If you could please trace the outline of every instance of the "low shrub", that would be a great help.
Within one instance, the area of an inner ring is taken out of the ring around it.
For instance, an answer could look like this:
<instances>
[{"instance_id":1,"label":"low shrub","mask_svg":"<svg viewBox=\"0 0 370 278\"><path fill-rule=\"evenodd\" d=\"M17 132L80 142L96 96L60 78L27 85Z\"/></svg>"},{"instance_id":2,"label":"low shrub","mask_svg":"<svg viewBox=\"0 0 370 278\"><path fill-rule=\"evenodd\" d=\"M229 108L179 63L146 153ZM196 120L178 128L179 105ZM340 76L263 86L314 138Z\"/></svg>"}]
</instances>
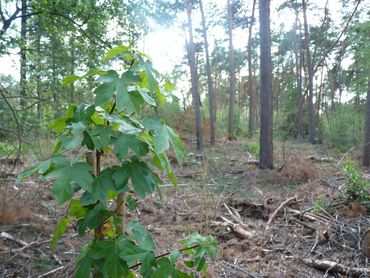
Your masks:
<instances>
[{"instance_id":1,"label":"low shrub","mask_svg":"<svg viewBox=\"0 0 370 278\"><path fill-rule=\"evenodd\" d=\"M352 162L348 162L344 165L343 169L346 175L348 184L348 193L352 199L359 201L368 200L370 199L370 183L364 180L361 174L354 166Z\"/></svg>"},{"instance_id":2,"label":"low shrub","mask_svg":"<svg viewBox=\"0 0 370 278\"><path fill-rule=\"evenodd\" d=\"M353 105L345 105L333 113L330 121L324 127L324 136L325 144L330 147L334 147L339 149L342 151L347 151L350 147L361 145L364 137L364 129L363 131L364 123L364 117L359 117L360 111L356 110Z\"/></svg>"}]
</instances>

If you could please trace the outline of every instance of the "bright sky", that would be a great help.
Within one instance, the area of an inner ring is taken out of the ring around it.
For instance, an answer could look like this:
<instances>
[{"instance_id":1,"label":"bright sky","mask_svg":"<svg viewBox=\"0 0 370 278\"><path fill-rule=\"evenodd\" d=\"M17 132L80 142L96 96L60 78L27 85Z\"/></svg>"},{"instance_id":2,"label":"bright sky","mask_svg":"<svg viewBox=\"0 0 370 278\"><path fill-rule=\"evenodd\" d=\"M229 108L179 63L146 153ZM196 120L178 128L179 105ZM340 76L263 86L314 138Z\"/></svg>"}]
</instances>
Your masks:
<instances>
[{"instance_id":1,"label":"bright sky","mask_svg":"<svg viewBox=\"0 0 370 278\"><path fill-rule=\"evenodd\" d=\"M148 34L142 43L140 49L149 54L152 59L156 69L163 73L169 73L175 64L179 63L185 54L185 40L187 33L183 28L183 24L186 20L186 16L184 12L172 27L166 29L158 27L153 33ZM281 12L277 12L277 7L285 0L272 0L271 15L271 26L273 30L277 30L282 27L287 30L291 27L294 21L294 13L286 9ZM19 57L17 54L17 50L13 50L12 55L0 57L0 73L5 74L9 74L19 79ZM311 11L308 15L311 23L319 24L326 1L322 0L309 0L310 4L318 7L318 15ZM247 43L247 35L246 31L236 29L233 34L234 36L233 42L236 49L241 48L245 48ZM213 47L213 42L215 38L227 38L225 31L221 26L217 26L209 30L209 34L210 52ZM337 23L341 16L341 7L340 0L329 0L329 8L332 17ZM193 27L200 28L200 18L199 11L195 10L193 16ZM226 0L222 1L216 1L217 8L226 12ZM210 0L205 0L204 2L206 16L209 9ZM258 32L258 23L256 21L254 33ZM250 8L252 1L245 0ZM258 15L258 9L255 14ZM246 14L250 16L250 12Z\"/></svg>"},{"instance_id":2,"label":"bright sky","mask_svg":"<svg viewBox=\"0 0 370 278\"><path fill-rule=\"evenodd\" d=\"M182 26L186 20L185 13L179 16L180 20L172 28L164 30L159 30L147 36L145 43L144 51L148 53L152 59L155 67L161 72L170 72L175 64L180 62L183 57L185 52L185 39L187 35ZM294 23L295 18L295 14L287 9L278 13L277 8L286 0L271 0L271 28L276 31L282 27L285 31L289 30ZM248 35L247 31L239 29L233 30L233 43L235 49L245 49L247 45ZM223 27L216 26L208 30L210 53L213 48L215 39L228 38ZM322 0L313 0L308 1L319 8L321 12L318 14L308 11L309 21L315 24L319 24L322 16L326 1ZM340 0L328 0L330 11L334 20L340 20L341 16L340 12ZM193 28L200 28L200 15L199 11L193 11ZM217 1L217 8L227 13L227 0ZM252 0L244 0L248 8L247 17L251 14L249 10L252 4ZM205 12L207 18L207 7L209 11L210 0L205 0ZM258 33L258 20L254 26L253 34ZM257 0L255 15L258 18L258 1ZM226 47L229 42L225 42Z\"/></svg>"}]
</instances>

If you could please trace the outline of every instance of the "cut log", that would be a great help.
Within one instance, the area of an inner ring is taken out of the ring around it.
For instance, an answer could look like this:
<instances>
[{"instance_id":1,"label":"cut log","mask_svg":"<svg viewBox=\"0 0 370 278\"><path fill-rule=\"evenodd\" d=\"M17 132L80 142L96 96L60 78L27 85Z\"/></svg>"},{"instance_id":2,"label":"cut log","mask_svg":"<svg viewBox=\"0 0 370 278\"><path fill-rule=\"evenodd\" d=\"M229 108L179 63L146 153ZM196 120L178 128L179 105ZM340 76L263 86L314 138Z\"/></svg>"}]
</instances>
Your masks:
<instances>
[{"instance_id":1,"label":"cut log","mask_svg":"<svg viewBox=\"0 0 370 278\"><path fill-rule=\"evenodd\" d=\"M370 257L370 230L369 228L362 237L360 244L361 251L365 257Z\"/></svg>"},{"instance_id":2,"label":"cut log","mask_svg":"<svg viewBox=\"0 0 370 278\"><path fill-rule=\"evenodd\" d=\"M245 163L245 164L250 165L254 165L259 166L259 161L255 159L248 159Z\"/></svg>"},{"instance_id":3,"label":"cut log","mask_svg":"<svg viewBox=\"0 0 370 278\"><path fill-rule=\"evenodd\" d=\"M306 265L319 270L332 272L336 272L347 276L354 277L358 277L368 275L370 275L370 268L365 268L349 267L339 263L331 261L325 260L303 259L302 258L302 262Z\"/></svg>"}]
</instances>

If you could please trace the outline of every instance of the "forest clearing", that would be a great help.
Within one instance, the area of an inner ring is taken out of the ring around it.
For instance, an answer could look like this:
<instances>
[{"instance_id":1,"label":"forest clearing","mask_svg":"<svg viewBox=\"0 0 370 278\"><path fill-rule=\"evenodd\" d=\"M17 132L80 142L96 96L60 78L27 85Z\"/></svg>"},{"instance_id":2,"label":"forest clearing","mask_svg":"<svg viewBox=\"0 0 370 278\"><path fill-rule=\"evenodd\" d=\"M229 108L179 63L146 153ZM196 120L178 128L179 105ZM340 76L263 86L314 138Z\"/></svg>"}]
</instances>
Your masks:
<instances>
[{"instance_id":1,"label":"forest clearing","mask_svg":"<svg viewBox=\"0 0 370 278\"><path fill-rule=\"evenodd\" d=\"M341 265L342 269L333 271L344 277L366 277L369 273L369 266L359 246L363 234L370 226L370 221L366 207L369 201L361 203L347 200L348 181L344 172L340 170L343 157L322 148L305 143L278 142L275 155L278 167L273 171L261 170L249 161L254 161L253 155L248 152L248 141L235 141L228 143L217 143L215 148L205 150L202 156L189 153L182 168L174 167L179 186L176 191L168 182L162 188L163 200L154 194L140 201L136 213L128 215L128 219L138 219L152 234L158 246L159 254L179 248L176 240L194 231L213 235L219 244L219 252L216 259L209 261L208 277L322 277L325 272L316 269L319 265L310 265L311 260L326 261ZM2 230L15 238L11 239L1 236L1 271L7 278L16 273L21 277L50 277L42 274L56 270L52 277L68 277L73 275L78 250L88 240L89 234L81 239L77 236L76 227L70 227L55 249L51 249L49 245L58 218L65 213L66 208L59 206L50 193L50 184L33 179L18 187L14 187L14 178L3 179L1 208Z\"/></svg>"},{"instance_id":2,"label":"forest clearing","mask_svg":"<svg viewBox=\"0 0 370 278\"><path fill-rule=\"evenodd\" d=\"M370 277L370 2L362 0L223 0L80 0L0 0L0 277L156 278L231 277Z\"/></svg>"}]
</instances>

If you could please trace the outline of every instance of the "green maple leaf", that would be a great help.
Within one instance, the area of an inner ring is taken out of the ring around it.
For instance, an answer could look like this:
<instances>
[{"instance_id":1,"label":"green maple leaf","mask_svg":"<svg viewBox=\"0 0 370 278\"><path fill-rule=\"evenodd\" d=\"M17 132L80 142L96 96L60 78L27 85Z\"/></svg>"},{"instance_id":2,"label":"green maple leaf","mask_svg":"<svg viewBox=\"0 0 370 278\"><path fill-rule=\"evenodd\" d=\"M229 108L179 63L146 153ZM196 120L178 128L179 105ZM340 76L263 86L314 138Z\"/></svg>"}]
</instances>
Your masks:
<instances>
[{"instance_id":1,"label":"green maple leaf","mask_svg":"<svg viewBox=\"0 0 370 278\"><path fill-rule=\"evenodd\" d=\"M132 231L131 232L132 236L139 246L143 249L149 251L154 251L156 247L154 242L150 234L145 227L140 224L140 223L136 221L131 221L133 222L130 222L127 228Z\"/></svg>"},{"instance_id":2,"label":"green maple leaf","mask_svg":"<svg viewBox=\"0 0 370 278\"><path fill-rule=\"evenodd\" d=\"M97 125L88 133L96 149L103 149L107 147L111 142L112 141L113 131L111 126Z\"/></svg>"},{"instance_id":3,"label":"green maple leaf","mask_svg":"<svg viewBox=\"0 0 370 278\"><path fill-rule=\"evenodd\" d=\"M140 270L142 277L151 277L151 276L154 271L154 267L156 264L155 256L154 252L148 252L146 256L143 258L142 259L142 264Z\"/></svg>"},{"instance_id":4,"label":"green maple leaf","mask_svg":"<svg viewBox=\"0 0 370 278\"><path fill-rule=\"evenodd\" d=\"M140 93L140 94L146 103L147 103L152 106L156 106L156 103L154 98L149 95L149 93L150 91L144 88L139 88L139 87L135 89Z\"/></svg>"},{"instance_id":5,"label":"green maple leaf","mask_svg":"<svg viewBox=\"0 0 370 278\"><path fill-rule=\"evenodd\" d=\"M121 45L111 49L108 51L104 58L104 61L106 61L114 57L119 55L124 57L130 55L129 47Z\"/></svg>"},{"instance_id":6,"label":"green maple leaf","mask_svg":"<svg viewBox=\"0 0 370 278\"><path fill-rule=\"evenodd\" d=\"M171 144L175 152L180 165L182 165L184 158L186 154L183 144L181 140L174 130L166 125L160 123L157 119L150 117L143 119L143 124L145 128L153 130L155 134L153 141L154 147L157 153L162 153L168 150Z\"/></svg>"},{"instance_id":7,"label":"green maple leaf","mask_svg":"<svg viewBox=\"0 0 370 278\"><path fill-rule=\"evenodd\" d=\"M117 169L113 176L116 182L116 186L120 181L126 182L129 178L131 181L131 183L136 193L142 198L154 191L156 187L161 181L157 175L151 170L145 162L140 161L138 157L133 157L131 161L127 161L123 162L121 167L117 168Z\"/></svg>"},{"instance_id":8,"label":"green maple leaf","mask_svg":"<svg viewBox=\"0 0 370 278\"><path fill-rule=\"evenodd\" d=\"M141 129L134 126L133 127L133 123L137 123L132 119L134 118L127 116L126 117L122 119L121 117L109 115L107 114L101 114L101 117L106 120L110 122L114 129L122 133L136 135L134 134L138 134L142 131Z\"/></svg>"},{"instance_id":9,"label":"green maple leaf","mask_svg":"<svg viewBox=\"0 0 370 278\"><path fill-rule=\"evenodd\" d=\"M125 237L121 236L118 242L119 248L121 251L119 255L119 257L126 261L128 265L130 265L134 264L139 260L141 260L145 258L150 252L138 246L133 242L129 240Z\"/></svg>"},{"instance_id":10,"label":"green maple leaf","mask_svg":"<svg viewBox=\"0 0 370 278\"><path fill-rule=\"evenodd\" d=\"M116 103L117 111L120 112L124 110L128 113L136 112L138 115L140 111L140 107L144 102L143 97L138 93L133 92L127 88L130 84L134 84L140 81L140 76L136 75L136 73L130 70L129 70L122 74L121 78L118 79L116 84L117 92L117 96Z\"/></svg>"},{"instance_id":11,"label":"green maple leaf","mask_svg":"<svg viewBox=\"0 0 370 278\"><path fill-rule=\"evenodd\" d=\"M108 194L110 191L115 192L116 190L115 182L112 176L115 170L114 168L108 168L104 170L103 170L100 175L95 178L92 186L92 190L91 192L95 199L98 200L103 200L107 198Z\"/></svg>"},{"instance_id":12,"label":"green maple leaf","mask_svg":"<svg viewBox=\"0 0 370 278\"><path fill-rule=\"evenodd\" d=\"M66 158L64 161L60 161L58 164L54 165L50 171L44 176L47 178L55 178L56 180L52 188L53 195L57 198L58 202L62 204L72 198L74 191L71 183L74 182L75 183L87 191L91 191L92 189L93 177L90 172L91 172L91 166L88 164L83 162L79 162L71 164Z\"/></svg>"},{"instance_id":13,"label":"green maple leaf","mask_svg":"<svg viewBox=\"0 0 370 278\"><path fill-rule=\"evenodd\" d=\"M149 150L147 143L141 140L135 136L133 135L124 134L120 134L113 144L115 153L118 159L121 160L128 155L128 152L130 148L135 154L139 156L143 156L147 154Z\"/></svg>"},{"instance_id":14,"label":"green maple leaf","mask_svg":"<svg viewBox=\"0 0 370 278\"><path fill-rule=\"evenodd\" d=\"M157 260L158 268L153 274L152 278L163 278L172 277L173 273L175 273L176 269L169 259L165 257L163 257Z\"/></svg>"},{"instance_id":15,"label":"green maple leaf","mask_svg":"<svg viewBox=\"0 0 370 278\"><path fill-rule=\"evenodd\" d=\"M119 250L116 242L115 241L113 246L107 250L107 256L104 263L103 270L104 277L113 277L111 278L121 277L128 272L128 267L125 261L122 260L119 256Z\"/></svg>"},{"instance_id":16,"label":"green maple leaf","mask_svg":"<svg viewBox=\"0 0 370 278\"><path fill-rule=\"evenodd\" d=\"M93 260L89 255L90 247L91 249L90 244L83 249L78 258L78 265L75 276L77 278L90 278L90 273L93 262Z\"/></svg>"},{"instance_id":17,"label":"green maple leaf","mask_svg":"<svg viewBox=\"0 0 370 278\"><path fill-rule=\"evenodd\" d=\"M68 218L64 217L60 219L53 236L51 243L52 247L55 247L59 239L65 232L67 230L68 224L72 222L73 220L72 218Z\"/></svg>"},{"instance_id":18,"label":"green maple leaf","mask_svg":"<svg viewBox=\"0 0 370 278\"><path fill-rule=\"evenodd\" d=\"M79 235L82 236L85 232L86 228L93 229L97 228L102 222L105 218L106 219L112 215L112 212L108 210L106 206L101 203L99 203L94 206L89 208L91 209L86 213L84 217L79 220L78 219L77 226Z\"/></svg>"},{"instance_id":19,"label":"green maple leaf","mask_svg":"<svg viewBox=\"0 0 370 278\"><path fill-rule=\"evenodd\" d=\"M140 197L144 197L148 194L152 193L156 187L161 181L157 175L151 170L145 162L141 161L137 158L134 158L131 162L127 168L128 173L131 179L131 182L135 190Z\"/></svg>"},{"instance_id":20,"label":"green maple leaf","mask_svg":"<svg viewBox=\"0 0 370 278\"><path fill-rule=\"evenodd\" d=\"M99 85L95 91L96 96L95 100L95 104L99 106L108 103L112 100L113 95L116 90L117 82L120 79L116 71L110 70L105 74L101 76L96 80L104 84Z\"/></svg>"},{"instance_id":21,"label":"green maple leaf","mask_svg":"<svg viewBox=\"0 0 370 278\"><path fill-rule=\"evenodd\" d=\"M151 61L148 60L144 61L143 59L139 59L137 63L134 65L133 70L140 71L141 73L142 80L141 85L147 88L153 93L155 93L157 101L161 107L164 103L166 98L165 94L162 93L160 89L156 80L156 76L160 75L159 74L153 67Z\"/></svg>"},{"instance_id":22,"label":"green maple leaf","mask_svg":"<svg viewBox=\"0 0 370 278\"><path fill-rule=\"evenodd\" d=\"M140 114L140 108L141 106L144 102L143 98L139 92L135 91L127 91L127 89L122 89L120 93L117 96L117 109L119 112L124 110L128 113L133 113Z\"/></svg>"}]
</instances>

